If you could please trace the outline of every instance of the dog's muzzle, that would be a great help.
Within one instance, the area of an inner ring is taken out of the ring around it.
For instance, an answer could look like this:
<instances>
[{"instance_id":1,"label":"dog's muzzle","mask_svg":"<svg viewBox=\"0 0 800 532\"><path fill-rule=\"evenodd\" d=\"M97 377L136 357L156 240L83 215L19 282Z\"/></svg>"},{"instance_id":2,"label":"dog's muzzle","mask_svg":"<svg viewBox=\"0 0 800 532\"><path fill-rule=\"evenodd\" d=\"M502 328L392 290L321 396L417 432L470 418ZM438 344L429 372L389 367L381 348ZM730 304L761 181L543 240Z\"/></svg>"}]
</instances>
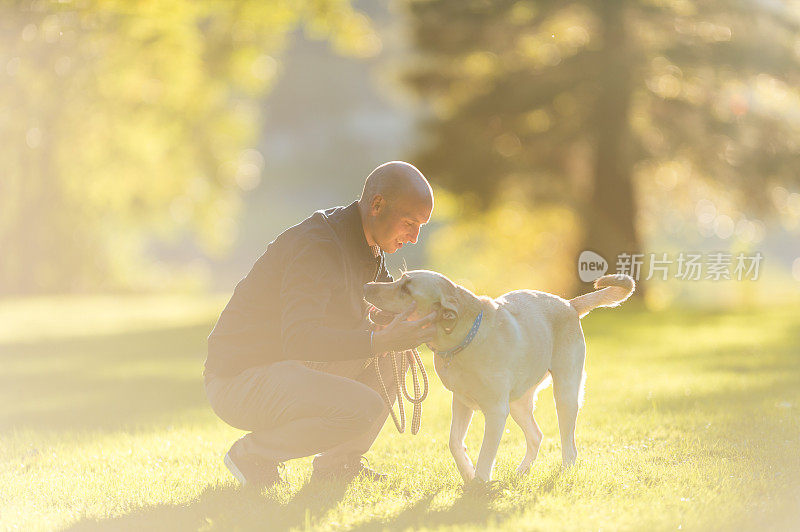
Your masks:
<instances>
[{"instance_id":1,"label":"dog's muzzle","mask_svg":"<svg viewBox=\"0 0 800 532\"><path fill-rule=\"evenodd\" d=\"M368 312L369 320L374 324L380 326L386 326L394 319L397 314L381 310L370 303L369 314Z\"/></svg>"}]
</instances>

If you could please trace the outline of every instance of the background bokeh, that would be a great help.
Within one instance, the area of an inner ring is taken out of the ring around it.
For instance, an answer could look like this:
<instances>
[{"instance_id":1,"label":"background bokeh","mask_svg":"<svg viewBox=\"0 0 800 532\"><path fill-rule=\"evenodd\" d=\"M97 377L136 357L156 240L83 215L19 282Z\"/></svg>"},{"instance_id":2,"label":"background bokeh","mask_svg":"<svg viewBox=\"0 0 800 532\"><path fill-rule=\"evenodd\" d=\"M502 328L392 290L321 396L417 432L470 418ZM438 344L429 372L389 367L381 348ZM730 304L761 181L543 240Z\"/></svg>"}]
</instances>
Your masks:
<instances>
[{"instance_id":1,"label":"background bokeh","mask_svg":"<svg viewBox=\"0 0 800 532\"><path fill-rule=\"evenodd\" d=\"M512 288L531 287L570 296L589 289L578 280L576 262L580 251L591 248L613 264L620 253L666 254L674 262L679 252L764 254L758 281L689 281L675 278L675 262L666 281L644 282L637 298L657 309L677 303L717 306L756 304L800 295L800 16L797 4L755 0L744 2L639 1L603 2L495 1L270 2L48 1L4 2L0 19L0 250L0 295L123 291L228 293L275 235L315 210L355 200L365 175L384 160L405 159L417 165L436 186L437 208L419 243L391 258L392 267L435 267L473 289L495 295Z\"/></svg>"}]
</instances>

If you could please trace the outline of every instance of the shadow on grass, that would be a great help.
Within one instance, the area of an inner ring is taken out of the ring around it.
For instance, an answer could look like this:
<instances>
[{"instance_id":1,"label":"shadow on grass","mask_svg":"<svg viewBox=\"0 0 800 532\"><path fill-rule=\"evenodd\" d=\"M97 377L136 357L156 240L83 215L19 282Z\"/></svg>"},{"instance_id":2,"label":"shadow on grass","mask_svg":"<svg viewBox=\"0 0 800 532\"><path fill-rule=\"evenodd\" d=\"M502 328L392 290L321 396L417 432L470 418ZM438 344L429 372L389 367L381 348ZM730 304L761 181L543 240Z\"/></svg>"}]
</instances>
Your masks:
<instances>
[{"instance_id":1,"label":"shadow on grass","mask_svg":"<svg viewBox=\"0 0 800 532\"><path fill-rule=\"evenodd\" d=\"M74 531L119 530L139 531L144 530L232 530L287 530L294 527L306 527L313 520L322 516L342 499L346 489L346 485L318 484L306 484L288 503L282 504L269 491L260 493L251 490L228 487L224 488L208 487L196 501L182 506L165 504L141 509L120 517L100 520L88 520L77 523L67 530Z\"/></svg>"},{"instance_id":2,"label":"shadow on grass","mask_svg":"<svg viewBox=\"0 0 800 532\"><path fill-rule=\"evenodd\" d=\"M86 520L75 524L67 530L74 532L83 532L101 530L230 530L261 530L280 531L298 527L309 530L343 499L346 491L345 484L312 484L308 483L287 503L281 503L269 491L265 494L231 487L224 488L210 487L194 502L184 505L159 505L141 509L120 517L100 520ZM349 528L361 532L390 529L413 529L425 526L474 525L497 524L520 509L513 506L502 511L492 510L491 503L497 495L463 492L449 508L431 511L430 506L439 491L426 495L401 512L389 518L380 518ZM534 504L539 495L553 490L561 471L561 467L554 467L547 476L531 488L532 498L523 502L527 505Z\"/></svg>"},{"instance_id":3,"label":"shadow on grass","mask_svg":"<svg viewBox=\"0 0 800 532\"><path fill-rule=\"evenodd\" d=\"M491 497L463 493L448 509L431 511L429 507L436 495L435 493L426 496L396 515L388 519L381 519L355 527L351 530L362 532L387 529L400 530L414 529L424 526L431 527L451 525L480 524L486 523L493 518L497 519L503 515L490 509Z\"/></svg>"},{"instance_id":4,"label":"shadow on grass","mask_svg":"<svg viewBox=\"0 0 800 532\"><path fill-rule=\"evenodd\" d=\"M395 530L411 530L424 527L501 524L504 519L518 513L520 505L509 507L501 511L492 508L492 501L502 495L498 492L491 494L466 491L462 493L450 507L440 510L430 510L430 506L438 493L429 494L398 514L386 519L379 519L355 527L351 530L362 532L390 529ZM553 491L557 482L563 471L560 466L556 466L538 483L530 488L532 497L523 501L523 505L528 506L535 504L539 496ZM499 489L519 489L519 482L504 483L500 482Z\"/></svg>"},{"instance_id":5,"label":"shadow on grass","mask_svg":"<svg viewBox=\"0 0 800 532\"><path fill-rule=\"evenodd\" d=\"M201 373L205 354L205 340L209 327L204 325L186 327L25 343L0 345L0 363L4 369L0 377L0 429L23 428L56 430L65 429L115 429L170 419L183 410L206 407Z\"/></svg>"}]
</instances>

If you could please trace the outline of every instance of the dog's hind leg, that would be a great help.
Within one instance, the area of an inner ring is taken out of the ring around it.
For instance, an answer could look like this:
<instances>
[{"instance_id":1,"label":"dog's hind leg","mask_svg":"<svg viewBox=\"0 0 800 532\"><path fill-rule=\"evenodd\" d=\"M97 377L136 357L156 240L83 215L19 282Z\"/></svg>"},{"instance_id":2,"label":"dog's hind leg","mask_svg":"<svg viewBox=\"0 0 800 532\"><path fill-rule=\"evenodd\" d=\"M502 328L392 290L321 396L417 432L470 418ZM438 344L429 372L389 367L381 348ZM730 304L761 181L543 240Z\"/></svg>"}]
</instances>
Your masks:
<instances>
[{"instance_id":1,"label":"dog's hind leg","mask_svg":"<svg viewBox=\"0 0 800 532\"><path fill-rule=\"evenodd\" d=\"M510 413L515 422L519 425L523 432L526 440L526 453L524 458L516 470L517 474L526 474L537 457L543 434L535 420L533 414L534 399L536 392L536 387L533 387L518 399L510 403Z\"/></svg>"},{"instance_id":2,"label":"dog's hind leg","mask_svg":"<svg viewBox=\"0 0 800 532\"><path fill-rule=\"evenodd\" d=\"M452 405L452 414L449 447L455 461L460 474L465 482L471 481L475 475L475 468L468 455L464 442L474 411L461 401L454 394Z\"/></svg>"},{"instance_id":3,"label":"dog's hind leg","mask_svg":"<svg viewBox=\"0 0 800 532\"><path fill-rule=\"evenodd\" d=\"M577 456L577 449L575 441L575 430L580 401L583 376L581 369L577 376L571 375L565 379L553 374L553 387L562 446L562 467L569 467L574 464Z\"/></svg>"},{"instance_id":4,"label":"dog's hind leg","mask_svg":"<svg viewBox=\"0 0 800 532\"><path fill-rule=\"evenodd\" d=\"M574 464L577 457L577 448L575 442L575 429L579 407L582 401L582 396L584 381L584 369L586 353L586 347L581 334L576 336L577 340L573 340L564 346L559 356L553 356L553 364L550 371L553 382L553 388L562 446L562 467L569 467Z\"/></svg>"},{"instance_id":5,"label":"dog's hind leg","mask_svg":"<svg viewBox=\"0 0 800 532\"><path fill-rule=\"evenodd\" d=\"M554 392L557 411L558 422L562 446L562 464L565 468L573 465L577 457L577 449L575 441L575 429L578 411L578 392L575 390L560 388L554 381Z\"/></svg>"},{"instance_id":6,"label":"dog's hind leg","mask_svg":"<svg viewBox=\"0 0 800 532\"><path fill-rule=\"evenodd\" d=\"M484 434L476 468L476 477L481 480L487 482L491 481L491 476L499 446L510 409L509 404L506 402L501 404L496 405L492 408L483 408L485 423Z\"/></svg>"}]
</instances>

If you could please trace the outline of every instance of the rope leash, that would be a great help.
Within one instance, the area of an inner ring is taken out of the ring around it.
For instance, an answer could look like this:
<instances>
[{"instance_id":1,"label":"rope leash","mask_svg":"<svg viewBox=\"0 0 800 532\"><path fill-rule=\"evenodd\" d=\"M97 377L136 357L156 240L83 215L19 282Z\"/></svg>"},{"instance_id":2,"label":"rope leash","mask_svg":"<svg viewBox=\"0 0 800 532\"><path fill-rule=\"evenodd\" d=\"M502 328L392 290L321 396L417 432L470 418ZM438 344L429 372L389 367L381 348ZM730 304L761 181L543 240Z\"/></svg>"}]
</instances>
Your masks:
<instances>
[{"instance_id":1,"label":"rope leash","mask_svg":"<svg viewBox=\"0 0 800 532\"><path fill-rule=\"evenodd\" d=\"M382 389L384 401L392 417L394 423L399 433L405 433L405 416L403 396L413 405L411 433L417 435L421 425L421 403L426 399L428 392L428 378L417 349L413 349L400 352L392 352L386 355L391 357L395 379L396 393L398 404L398 414L395 413L393 405L389 398L389 394L381 373L379 361L380 357L373 358L376 375ZM413 398L408 390L406 375L402 373L401 369L406 360L412 373L414 392ZM417 373L417 367L423 381L423 391L420 390L419 377Z\"/></svg>"}]
</instances>

